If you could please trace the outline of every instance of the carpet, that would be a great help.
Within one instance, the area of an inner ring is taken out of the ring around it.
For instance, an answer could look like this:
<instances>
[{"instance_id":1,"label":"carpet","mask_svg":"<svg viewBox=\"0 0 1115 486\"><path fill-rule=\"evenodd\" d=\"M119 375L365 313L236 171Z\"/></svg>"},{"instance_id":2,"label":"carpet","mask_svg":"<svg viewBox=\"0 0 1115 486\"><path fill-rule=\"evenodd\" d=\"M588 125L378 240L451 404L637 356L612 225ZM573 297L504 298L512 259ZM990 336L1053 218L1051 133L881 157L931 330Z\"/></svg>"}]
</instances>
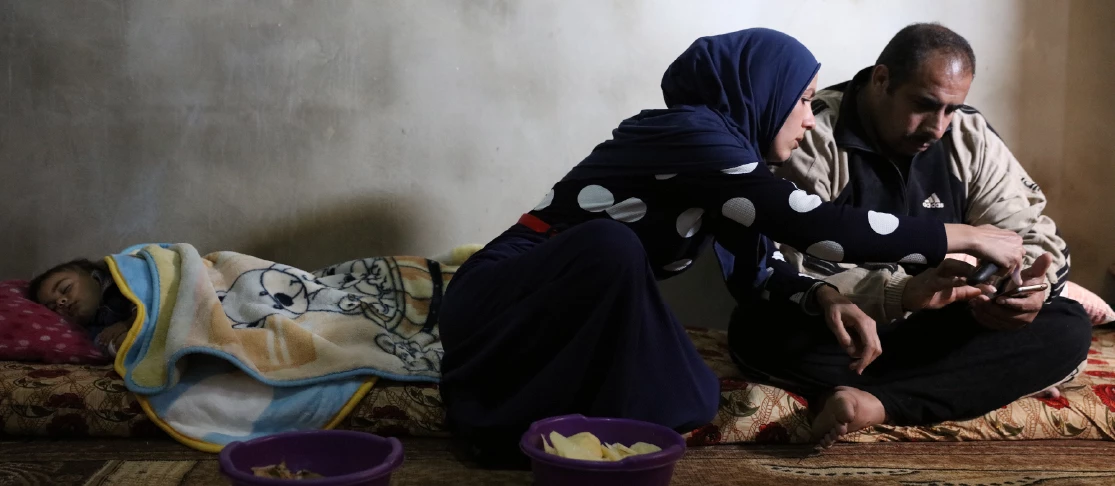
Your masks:
<instances>
[{"instance_id":1,"label":"carpet","mask_svg":"<svg viewBox=\"0 0 1115 486\"><path fill-rule=\"evenodd\" d=\"M841 444L821 455L809 455L803 447L750 445L691 448L675 470L674 484L706 486L792 484L799 486L815 484L875 484L959 486L1100 485L1115 484L1115 443L1075 440L1067 441ZM0 440L0 485L57 486L223 485L215 456L188 449L169 440L35 440ZM404 466L393 476L393 485L530 485L530 472L480 470L460 460L447 441L435 439L405 439L406 459Z\"/></svg>"}]
</instances>

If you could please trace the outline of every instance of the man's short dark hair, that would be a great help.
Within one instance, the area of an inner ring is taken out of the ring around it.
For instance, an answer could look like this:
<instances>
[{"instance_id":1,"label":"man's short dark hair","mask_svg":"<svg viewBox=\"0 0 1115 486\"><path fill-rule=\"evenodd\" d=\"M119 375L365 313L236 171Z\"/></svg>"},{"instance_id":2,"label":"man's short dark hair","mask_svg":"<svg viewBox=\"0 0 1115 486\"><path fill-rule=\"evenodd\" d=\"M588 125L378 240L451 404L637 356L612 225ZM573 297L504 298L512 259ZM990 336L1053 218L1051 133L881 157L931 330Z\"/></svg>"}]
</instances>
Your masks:
<instances>
[{"instance_id":1,"label":"man's short dark hair","mask_svg":"<svg viewBox=\"0 0 1115 486\"><path fill-rule=\"evenodd\" d=\"M966 70L974 76L976 65L975 54L967 40L953 31L937 23L916 23L903 28L892 38L883 50L875 64L887 66L889 77L888 91L892 91L906 82L933 53L940 53L957 57L963 62Z\"/></svg>"}]
</instances>

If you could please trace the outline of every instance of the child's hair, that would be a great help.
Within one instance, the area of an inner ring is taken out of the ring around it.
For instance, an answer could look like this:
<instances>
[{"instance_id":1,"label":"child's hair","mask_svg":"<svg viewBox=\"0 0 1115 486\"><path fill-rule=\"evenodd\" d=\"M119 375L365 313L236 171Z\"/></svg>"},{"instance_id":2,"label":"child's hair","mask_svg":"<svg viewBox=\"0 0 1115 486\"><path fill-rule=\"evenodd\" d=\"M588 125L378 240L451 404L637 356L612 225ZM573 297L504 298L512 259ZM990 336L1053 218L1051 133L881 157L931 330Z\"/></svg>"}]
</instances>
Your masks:
<instances>
[{"instance_id":1,"label":"child's hair","mask_svg":"<svg viewBox=\"0 0 1115 486\"><path fill-rule=\"evenodd\" d=\"M40 304L38 296L40 290L45 279L54 274L64 271L82 271L91 274L96 270L100 268L97 264L88 259L80 258L56 266L35 277L30 281L28 291L30 300Z\"/></svg>"}]
</instances>

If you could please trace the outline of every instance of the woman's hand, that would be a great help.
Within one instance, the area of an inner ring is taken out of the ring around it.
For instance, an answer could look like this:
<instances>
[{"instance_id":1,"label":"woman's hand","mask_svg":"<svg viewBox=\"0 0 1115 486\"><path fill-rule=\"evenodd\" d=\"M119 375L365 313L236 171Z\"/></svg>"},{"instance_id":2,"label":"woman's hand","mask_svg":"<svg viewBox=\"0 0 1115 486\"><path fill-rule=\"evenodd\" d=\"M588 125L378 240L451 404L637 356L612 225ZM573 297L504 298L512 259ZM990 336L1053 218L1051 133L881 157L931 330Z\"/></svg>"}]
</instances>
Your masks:
<instances>
[{"instance_id":1,"label":"woman's hand","mask_svg":"<svg viewBox=\"0 0 1115 486\"><path fill-rule=\"evenodd\" d=\"M945 224L949 251L956 251L970 254L982 260L988 260L996 264L1004 274L1019 268L1023 265L1025 253L1021 236L1012 231L1001 229L992 225L983 225L978 227L956 224Z\"/></svg>"},{"instance_id":2,"label":"woman's hand","mask_svg":"<svg viewBox=\"0 0 1115 486\"><path fill-rule=\"evenodd\" d=\"M849 368L859 374L882 353L881 344L877 333L875 321L866 315L861 309L832 287L825 285L818 288L814 294L818 304L822 309L826 323L835 336L839 344L852 358Z\"/></svg>"}]
</instances>

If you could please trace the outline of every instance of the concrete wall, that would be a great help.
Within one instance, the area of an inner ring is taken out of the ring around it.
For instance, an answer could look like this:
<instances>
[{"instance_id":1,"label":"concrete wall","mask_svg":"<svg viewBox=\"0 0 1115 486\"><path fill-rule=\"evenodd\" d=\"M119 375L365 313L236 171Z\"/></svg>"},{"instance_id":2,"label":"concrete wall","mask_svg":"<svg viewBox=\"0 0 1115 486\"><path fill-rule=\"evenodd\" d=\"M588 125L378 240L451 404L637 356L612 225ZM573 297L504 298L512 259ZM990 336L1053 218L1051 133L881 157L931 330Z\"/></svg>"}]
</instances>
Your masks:
<instances>
[{"instance_id":1,"label":"concrete wall","mask_svg":"<svg viewBox=\"0 0 1115 486\"><path fill-rule=\"evenodd\" d=\"M508 226L622 119L643 108L662 106L658 84L663 69L697 36L765 25L797 35L824 62L821 85L839 82L872 61L893 32L913 21L939 20L970 38L979 58L979 75L968 101L986 113L1055 202L1050 207L1073 246L1077 280L1097 290L1105 285L1103 269L1114 260L1115 212L1113 152L1102 144L1112 120L1112 107L1113 9L1106 1L959 0L611 1L590 0L468 1L137 1L1 0L0 13L0 277L25 277L72 256L99 256L137 242L190 241L202 251L236 250L306 268L355 257L389 254L433 254L463 242L483 242ZM720 325L731 307L708 255L692 271L665 284L667 292L686 323Z\"/></svg>"}]
</instances>

